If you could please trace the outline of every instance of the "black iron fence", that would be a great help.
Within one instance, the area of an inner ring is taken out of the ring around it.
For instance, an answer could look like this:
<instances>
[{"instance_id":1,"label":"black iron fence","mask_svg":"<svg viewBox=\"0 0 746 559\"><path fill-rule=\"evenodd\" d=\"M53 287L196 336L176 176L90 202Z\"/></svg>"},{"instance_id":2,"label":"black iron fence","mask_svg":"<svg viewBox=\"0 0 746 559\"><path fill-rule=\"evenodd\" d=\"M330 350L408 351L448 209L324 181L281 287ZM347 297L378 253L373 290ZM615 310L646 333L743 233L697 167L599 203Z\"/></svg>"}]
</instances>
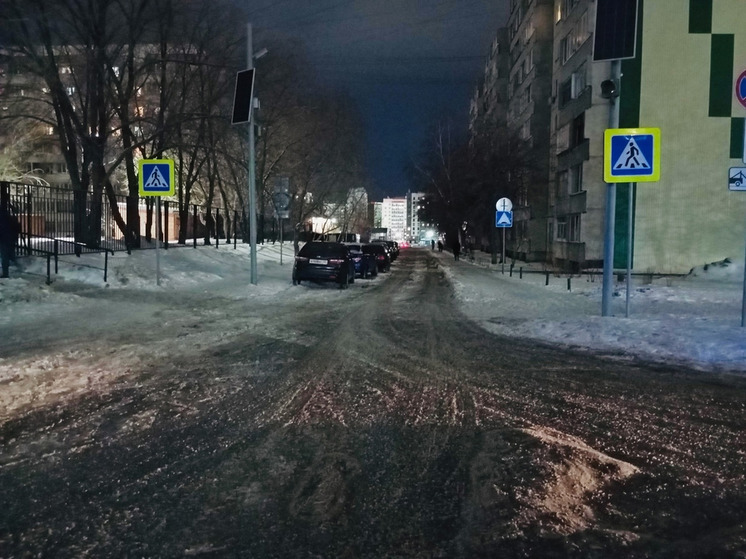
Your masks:
<instances>
[{"instance_id":1,"label":"black iron fence","mask_svg":"<svg viewBox=\"0 0 746 559\"><path fill-rule=\"evenodd\" d=\"M91 193L43 186L0 181L0 200L8 206L18 222L19 234L16 246L16 254L37 255L61 255L154 248L157 224L162 223L158 237L164 247L219 243L224 242L236 242L239 237L245 238L245 216L219 208L191 204L188 209L173 202L161 201L159 220L158 207L153 198L135 198L116 195L112 201L104 195L97 196Z\"/></svg>"}]
</instances>

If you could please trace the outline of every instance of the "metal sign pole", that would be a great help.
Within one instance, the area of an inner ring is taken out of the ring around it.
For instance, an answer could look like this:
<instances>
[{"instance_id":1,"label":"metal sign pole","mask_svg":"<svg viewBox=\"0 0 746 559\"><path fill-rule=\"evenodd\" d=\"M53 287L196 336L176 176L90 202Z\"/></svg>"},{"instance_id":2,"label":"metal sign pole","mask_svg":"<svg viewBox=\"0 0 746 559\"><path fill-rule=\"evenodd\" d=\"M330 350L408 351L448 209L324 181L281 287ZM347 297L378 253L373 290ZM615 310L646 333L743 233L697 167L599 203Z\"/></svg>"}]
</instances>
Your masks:
<instances>
[{"instance_id":1,"label":"metal sign pole","mask_svg":"<svg viewBox=\"0 0 746 559\"><path fill-rule=\"evenodd\" d=\"M629 183L628 194L628 217L627 240L627 257L626 280L626 298L625 315L628 319L629 315L631 282L632 252L632 242L633 226L632 222L633 218L633 195L636 187L636 183Z\"/></svg>"},{"instance_id":2,"label":"metal sign pole","mask_svg":"<svg viewBox=\"0 0 746 559\"><path fill-rule=\"evenodd\" d=\"M505 262L505 229L503 226L502 231L502 247L501 262L502 268L501 273L504 274Z\"/></svg>"},{"instance_id":3,"label":"metal sign pole","mask_svg":"<svg viewBox=\"0 0 746 559\"><path fill-rule=\"evenodd\" d=\"M161 218L161 199L159 195L157 198L157 203L156 230L156 280L157 286L160 286L160 244Z\"/></svg>"},{"instance_id":4,"label":"metal sign pole","mask_svg":"<svg viewBox=\"0 0 746 559\"><path fill-rule=\"evenodd\" d=\"M278 218L280 231L280 265L284 264L283 263L283 230L282 217Z\"/></svg>"},{"instance_id":5,"label":"metal sign pole","mask_svg":"<svg viewBox=\"0 0 746 559\"><path fill-rule=\"evenodd\" d=\"M743 293L742 298L742 306L741 327L746 326L746 259L745 257L744 268Z\"/></svg>"}]
</instances>

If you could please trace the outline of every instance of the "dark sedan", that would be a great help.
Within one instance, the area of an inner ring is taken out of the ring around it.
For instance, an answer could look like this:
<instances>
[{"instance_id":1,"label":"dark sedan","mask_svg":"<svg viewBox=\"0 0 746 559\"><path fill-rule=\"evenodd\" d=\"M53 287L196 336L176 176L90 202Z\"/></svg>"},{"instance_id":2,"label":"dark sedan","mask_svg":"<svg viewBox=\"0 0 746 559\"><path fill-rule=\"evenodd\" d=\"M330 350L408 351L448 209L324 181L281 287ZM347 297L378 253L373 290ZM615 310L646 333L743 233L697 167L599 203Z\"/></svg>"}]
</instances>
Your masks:
<instances>
[{"instance_id":1,"label":"dark sedan","mask_svg":"<svg viewBox=\"0 0 746 559\"><path fill-rule=\"evenodd\" d=\"M318 282L337 282L342 289L355 282L355 266L348 249L343 243L313 241L305 244L300 250L295 259L292 274L293 286L307 280Z\"/></svg>"}]
</instances>

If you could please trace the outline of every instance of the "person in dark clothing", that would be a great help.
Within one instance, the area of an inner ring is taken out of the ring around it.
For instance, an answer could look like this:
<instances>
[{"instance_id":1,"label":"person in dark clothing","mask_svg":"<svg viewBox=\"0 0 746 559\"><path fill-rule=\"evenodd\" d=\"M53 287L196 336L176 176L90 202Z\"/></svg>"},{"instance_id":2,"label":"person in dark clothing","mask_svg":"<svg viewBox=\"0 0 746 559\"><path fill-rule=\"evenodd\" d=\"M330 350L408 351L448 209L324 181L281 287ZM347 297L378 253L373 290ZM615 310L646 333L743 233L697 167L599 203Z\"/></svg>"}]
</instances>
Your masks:
<instances>
[{"instance_id":1,"label":"person in dark clothing","mask_svg":"<svg viewBox=\"0 0 746 559\"><path fill-rule=\"evenodd\" d=\"M14 259L14 254L17 235L17 222L15 217L11 214L7 205L2 205L0 208L0 258L2 266L2 273L0 277L5 278L9 278L9 267L11 259Z\"/></svg>"},{"instance_id":2,"label":"person in dark clothing","mask_svg":"<svg viewBox=\"0 0 746 559\"><path fill-rule=\"evenodd\" d=\"M443 245L442 241L438 240L437 244L438 246L438 251L441 252L443 251Z\"/></svg>"},{"instance_id":3,"label":"person in dark clothing","mask_svg":"<svg viewBox=\"0 0 746 559\"><path fill-rule=\"evenodd\" d=\"M459 259L461 246L459 241L460 240L456 239L453 244L452 248L453 250L454 258L457 262Z\"/></svg>"},{"instance_id":4,"label":"person in dark clothing","mask_svg":"<svg viewBox=\"0 0 746 559\"><path fill-rule=\"evenodd\" d=\"M435 241L433 240L431 240L431 250L433 250L434 252L435 246Z\"/></svg>"}]
</instances>

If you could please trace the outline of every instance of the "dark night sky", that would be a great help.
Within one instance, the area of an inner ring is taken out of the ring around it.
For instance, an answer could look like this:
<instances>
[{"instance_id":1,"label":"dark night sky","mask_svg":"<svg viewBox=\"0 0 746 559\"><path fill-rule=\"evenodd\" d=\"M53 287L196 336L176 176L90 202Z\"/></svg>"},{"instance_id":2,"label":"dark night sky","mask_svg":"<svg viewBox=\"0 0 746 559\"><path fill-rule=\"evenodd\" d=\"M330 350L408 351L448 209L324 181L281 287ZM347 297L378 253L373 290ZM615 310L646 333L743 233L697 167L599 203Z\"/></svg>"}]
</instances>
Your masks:
<instances>
[{"instance_id":1,"label":"dark night sky","mask_svg":"<svg viewBox=\"0 0 746 559\"><path fill-rule=\"evenodd\" d=\"M245 0L255 35L255 49L261 48L260 42L263 32L299 41L306 46L306 57L327 85L347 91L358 104L366 124L367 161L375 186L371 195L373 199L404 194L409 186L404 168L420 149L428 128L445 116L453 117L461 126L466 127L469 100L481 74L490 43L497 29L506 23L508 0Z\"/></svg>"}]
</instances>

